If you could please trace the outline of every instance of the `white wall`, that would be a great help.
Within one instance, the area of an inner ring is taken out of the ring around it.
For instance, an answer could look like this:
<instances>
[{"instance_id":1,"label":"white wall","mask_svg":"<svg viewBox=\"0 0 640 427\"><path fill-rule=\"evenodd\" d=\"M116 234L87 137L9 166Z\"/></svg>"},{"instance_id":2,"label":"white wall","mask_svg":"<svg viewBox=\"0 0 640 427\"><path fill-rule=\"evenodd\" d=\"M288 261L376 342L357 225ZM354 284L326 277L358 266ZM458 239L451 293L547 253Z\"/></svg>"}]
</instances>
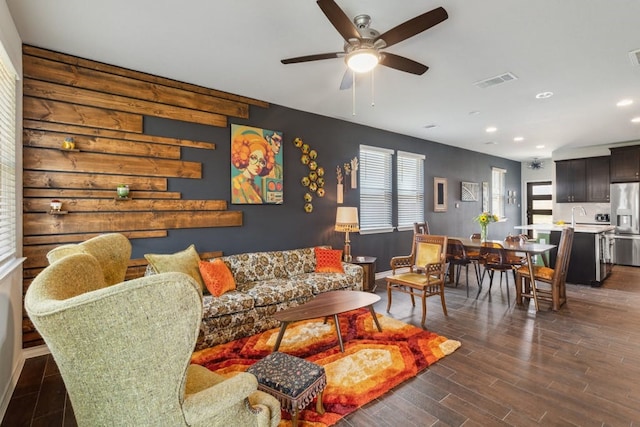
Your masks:
<instances>
[{"instance_id":1,"label":"white wall","mask_svg":"<svg viewBox=\"0 0 640 427\"><path fill-rule=\"evenodd\" d=\"M529 162L525 162L521 163L521 190L520 188L521 195L520 199L522 204L521 211L522 218L521 219L521 224L526 224L526 206L527 202L526 195L527 183L529 182L552 181L554 197L555 195L555 164L551 158L545 159L537 159L542 163L542 167L539 169L532 169L528 167Z\"/></svg>"},{"instance_id":2,"label":"white wall","mask_svg":"<svg viewBox=\"0 0 640 427\"><path fill-rule=\"evenodd\" d=\"M24 362L22 350L22 262L18 258L10 267L0 271L0 394L0 419L4 414ZM4 60L8 60L13 66L18 75L22 78L21 40L12 19L5 0L0 0L0 54ZM16 169L22 171L21 143L22 131L22 91L20 81L17 95L18 103L16 122L17 150L18 155ZM16 191L17 197L16 201L18 222L17 249L21 256L22 240L22 185L21 174L17 174L16 181L17 187Z\"/></svg>"}]
</instances>

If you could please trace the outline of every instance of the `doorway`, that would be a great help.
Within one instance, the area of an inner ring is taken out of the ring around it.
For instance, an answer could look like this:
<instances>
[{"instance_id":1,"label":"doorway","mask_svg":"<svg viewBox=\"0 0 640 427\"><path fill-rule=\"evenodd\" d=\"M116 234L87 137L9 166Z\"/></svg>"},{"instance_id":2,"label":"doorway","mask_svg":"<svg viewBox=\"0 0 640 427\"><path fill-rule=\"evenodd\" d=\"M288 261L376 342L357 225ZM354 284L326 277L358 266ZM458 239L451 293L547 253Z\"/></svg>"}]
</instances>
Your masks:
<instances>
[{"instance_id":1,"label":"doorway","mask_svg":"<svg viewBox=\"0 0 640 427\"><path fill-rule=\"evenodd\" d=\"M552 193L553 189L551 181L542 181L538 182L527 182L527 198L526 217L527 225L538 224L551 224L553 220L552 201ZM538 234L532 230L528 230L528 234L530 238L538 239Z\"/></svg>"}]
</instances>

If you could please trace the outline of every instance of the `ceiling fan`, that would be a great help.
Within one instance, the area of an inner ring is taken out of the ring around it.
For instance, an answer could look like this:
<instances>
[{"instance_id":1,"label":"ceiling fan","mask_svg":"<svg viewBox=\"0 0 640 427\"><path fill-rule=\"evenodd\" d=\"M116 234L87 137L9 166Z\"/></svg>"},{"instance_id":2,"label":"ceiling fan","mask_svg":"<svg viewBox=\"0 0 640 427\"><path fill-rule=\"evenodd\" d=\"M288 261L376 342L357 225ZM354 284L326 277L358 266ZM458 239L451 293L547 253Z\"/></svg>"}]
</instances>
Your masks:
<instances>
[{"instance_id":1,"label":"ceiling fan","mask_svg":"<svg viewBox=\"0 0 640 427\"><path fill-rule=\"evenodd\" d=\"M281 60L282 64L289 64L344 57L349 69L355 72L366 72L372 70L378 64L413 74L422 75L428 70L427 66L407 58L387 52L383 52L382 50L420 33L447 19L448 15L444 8L439 7L409 20L381 34L376 30L369 27L371 20L370 16L364 14L356 16L352 22L333 0L316 0L319 6L331 23L345 40L344 51L295 57ZM351 74L348 69L343 79L341 90L351 86Z\"/></svg>"}]
</instances>

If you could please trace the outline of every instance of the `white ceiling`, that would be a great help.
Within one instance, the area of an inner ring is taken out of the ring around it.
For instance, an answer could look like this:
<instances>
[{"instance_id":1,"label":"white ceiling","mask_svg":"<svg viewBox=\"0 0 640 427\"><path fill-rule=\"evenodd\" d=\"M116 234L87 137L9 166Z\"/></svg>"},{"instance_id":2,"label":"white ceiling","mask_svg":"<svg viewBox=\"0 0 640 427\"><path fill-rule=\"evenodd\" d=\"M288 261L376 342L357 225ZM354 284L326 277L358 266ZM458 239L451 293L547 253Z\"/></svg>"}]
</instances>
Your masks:
<instances>
[{"instance_id":1,"label":"white ceiling","mask_svg":"<svg viewBox=\"0 0 640 427\"><path fill-rule=\"evenodd\" d=\"M373 93L369 75L361 77L356 87L354 116L351 91L338 90L346 66L341 58L289 65L280 64L280 59L342 50L343 40L313 0L120 0L98 1L76 0L6 0L24 43L258 99L296 109L520 161L549 157L556 150L640 140L640 123L630 123L631 118L640 116L640 67L632 63L628 52L640 49L640 0L401 0L335 0L349 18L365 13L373 17L371 26L382 33L411 18L442 5L447 10L449 19L422 33L388 48L389 52L407 57L431 67L420 77L381 66L376 69ZM519 79L484 89L473 86L475 82L508 72L515 74ZM539 100L534 95L545 90L555 93L551 98ZM625 108L615 106L624 97L636 102ZM495 125L497 132L488 135L484 128ZM523 142L513 142L515 136L523 136Z\"/></svg>"}]
</instances>

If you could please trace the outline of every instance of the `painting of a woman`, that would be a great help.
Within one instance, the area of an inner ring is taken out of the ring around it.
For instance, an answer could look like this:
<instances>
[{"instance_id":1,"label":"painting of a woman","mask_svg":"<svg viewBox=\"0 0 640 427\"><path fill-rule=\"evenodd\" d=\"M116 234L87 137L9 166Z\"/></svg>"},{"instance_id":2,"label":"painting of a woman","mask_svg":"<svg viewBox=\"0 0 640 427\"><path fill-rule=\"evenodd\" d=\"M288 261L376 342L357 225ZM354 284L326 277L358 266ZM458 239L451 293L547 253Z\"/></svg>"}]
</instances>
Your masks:
<instances>
[{"instance_id":1,"label":"painting of a woman","mask_svg":"<svg viewBox=\"0 0 640 427\"><path fill-rule=\"evenodd\" d=\"M233 135L231 151L232 173L234 168L238 172L232 177L231 190L231 201L235 204L260 204L264 202L260 184L261 177L268 175L274 167L275 161L274 154L265 138L253 131L247 131Z\"/></svg>"}]
</instances>

